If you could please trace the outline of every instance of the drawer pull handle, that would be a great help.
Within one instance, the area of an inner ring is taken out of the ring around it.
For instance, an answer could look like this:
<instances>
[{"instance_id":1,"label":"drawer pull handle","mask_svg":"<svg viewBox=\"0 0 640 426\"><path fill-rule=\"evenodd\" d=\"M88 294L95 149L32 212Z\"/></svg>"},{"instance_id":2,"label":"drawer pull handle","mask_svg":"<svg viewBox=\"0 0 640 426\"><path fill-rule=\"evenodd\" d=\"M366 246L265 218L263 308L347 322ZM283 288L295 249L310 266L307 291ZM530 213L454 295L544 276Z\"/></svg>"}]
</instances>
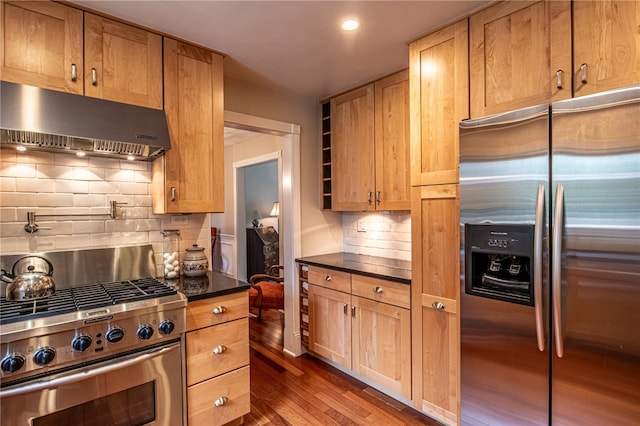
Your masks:
<instances>
[{"instance_id":1,"label":"drawer pull handle","mask_svg":"<svg viewBox=\"0 0 640 426\"><path fill-rule=\"evenodd\" d=\"M228 398L225 396L221 396L214 401L214 405L217 407L219 407L223 406L228 402Z\"/></svg>"},{"instance_id":2,"label":"drawer pull handle","mask_svg":"<svg viewBox=\"0 0 640 426\"><path fill-rule=\"evenodd\" d=\"M374 292L378 294L379 294L383 293L383 289L381 287L377 286L374 288Z\"/></svg>"},{"instance_id":3,"label":"drawer pull handle","mask_svg":"<svg viewBox=\"0 0 640 426\"><path fill-rule=\"evenodd\" d=\"M432 305L432 307L439 310L443 310L445 309L445 305L441 302L433 302Z\"/></svg>"},{"instance_id":4,"label":"drawer pull handle","mask_svg":"<svg viewBox=\"0 0 640 426\"><path fill-rule=\"evenodd\" d=\"M346 304L344 304L343 309L344 315L348 315L348 305Z\"/></svg>"},{"instance_id":5,"label":"drawer pull handle","mask_svg":"<svg viewBox=\"0 0 640 426\"><path fill-rule=\"evenodd\" d=\"M558 90L562 90L563 88L563 81L562 76L563 78L563 72L562 70L558 70L556 74L556 85Z\"/></svg>"},{"instance_id":6,"label":"drawer pull handle","mask_svg":"<svg viewBox=\"0 0 640 426\"><path fill-rule=\"evenodd\" d=\"M221 305L214 308L213 307L212 313L216 315L223 314L228 309L224 306L221 306Z\"/></svg>"},{"instance_id":7,"label":"drawer pull handle","mask_svg":"<svg viewBox=\"0 0 640 426\"><path fill-rule=\"evenodd\" d=\"M213 350L213 354L217 355L222 354L227 350L227 347L223 345L217 345Z\"/></svg>"},{"instance_id":8,"label":"drawer pull handle","mask_svg":"<svg viewBox=\"0 0 640 426\"><path fill-rule=\"evenodd\" d=\"M71 80L72 82L76 82L77 80L77 67L75 63L71 65Z\"/></svg>"},{"instance_id":9,"label":"drawer pull handle","mask_svg":"<svg viewBox=\"0 0 640 426\"><path fill-rule=\"evenodd\" d=\"M331 281L332 279L330 275L326 275L324 278L325 281Z\"/></svg>"}]
</instances>

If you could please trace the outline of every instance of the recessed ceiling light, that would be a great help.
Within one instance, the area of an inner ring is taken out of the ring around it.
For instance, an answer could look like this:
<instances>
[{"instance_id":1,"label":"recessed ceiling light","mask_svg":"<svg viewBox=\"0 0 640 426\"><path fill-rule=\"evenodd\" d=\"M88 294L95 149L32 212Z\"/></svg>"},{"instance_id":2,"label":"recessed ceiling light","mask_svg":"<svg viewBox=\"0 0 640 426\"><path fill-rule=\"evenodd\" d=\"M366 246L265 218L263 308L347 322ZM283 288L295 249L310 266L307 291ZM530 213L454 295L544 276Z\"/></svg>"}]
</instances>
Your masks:
<instances>
[{"instance_id":1,"label":"recessed ceiling light","mask_svg":"<svg viewBox=\"0 0 640 426\"><path fill-rule=\"evenodd\" d=\"M347 31L352 31L356 30L359 26L359 22L356 20L352 19L348 19L342 22L342 28Z\"/></svg>"},{"instance_id":2,"label":"recessed ceiling light","mask_svg":"<svg viewBox=\"0 0 640 426\"><path fill-rule=\"evenodd\" d=\"M135 156L133 155L128 155L127 158L127 160L131 161L135 160Z\"/></svg>"},{"instance_id":3,"label":"recessed ceiling light","mask_svg":"<svg viewBox=\"0 0 640 426\"><path fill-rule=\"evenodd\" d=\"M86 156L86 153L84 151L80 150L81 151L76 152L76 154L78 157L82 157Z\"/></svg>"},{"instance_id":4,"label":"recessed ceiling light","mask_svg":"<svg viewBox=\"0 0 640 426\"><path fill-rule=\"evenodd\" d=\"M22 152L26 151L28 149L24 146L20 146L22 145L16 147L16 150Z\"/></svg>"}]
</instances>

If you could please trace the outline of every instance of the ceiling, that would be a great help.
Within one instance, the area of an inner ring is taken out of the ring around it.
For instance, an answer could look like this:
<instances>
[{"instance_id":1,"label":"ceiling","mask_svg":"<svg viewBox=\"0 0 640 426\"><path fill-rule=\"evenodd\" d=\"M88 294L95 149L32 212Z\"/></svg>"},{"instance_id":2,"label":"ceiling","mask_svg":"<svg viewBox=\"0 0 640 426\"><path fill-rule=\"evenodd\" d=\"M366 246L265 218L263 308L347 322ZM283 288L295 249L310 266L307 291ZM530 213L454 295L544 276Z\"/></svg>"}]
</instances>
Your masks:
<instances>
[{"instance_id":1,"label":"ceiling","mask_svg":"<svg viewBox=\"0 0 640 426\"><path fill-rule=\"evenodd\" d=\"M105 1L83 0L74 3L193 42L225 54L224 71L226 78L231 78L317 100L336 94L367 82L408 67L408 50L407 43L462 16L487 4L488 0L459 1L455 0L391 1L273 1L269 0L257 1L242 0L230 1L205 0L193 1L144 0L132 1ZM360 29L349 34L340 28L342 19L355 16L360 22Z\"/></svg>"}]
</instances>

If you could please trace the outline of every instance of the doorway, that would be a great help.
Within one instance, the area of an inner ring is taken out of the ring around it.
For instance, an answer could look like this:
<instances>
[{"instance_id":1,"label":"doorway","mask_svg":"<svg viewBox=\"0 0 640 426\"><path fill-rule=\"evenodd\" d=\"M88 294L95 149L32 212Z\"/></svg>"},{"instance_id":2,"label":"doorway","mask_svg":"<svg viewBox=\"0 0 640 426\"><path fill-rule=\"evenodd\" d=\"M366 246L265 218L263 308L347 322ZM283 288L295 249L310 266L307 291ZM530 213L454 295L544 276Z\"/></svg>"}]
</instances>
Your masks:
<instances>
[{"instance_id":1,"label":"doorway","mask_svg":"<svg viewBox=\"0 0 640 426\"><path fill-rule=\"evenodd\" d=\"M229 177L233 184L225 186L234 193L232 197L225 197L226 204L235 212L232 221L233 235L237 236L232 261L233 265L231 274L239 278L240 259L246 259L246 242L242 242L244 234L246 215L240 216L239 210L244 210L244 198L238 195L238 170L252 164L258 164L270 161L278 161L280 215L278 219L280 239L280 259L284 266L285 292L284 351L295 356L300 355L302 351L298 312L299 307L295 258L301 256L300 201L300 127L296 125L229 111L225 111L225 127L258 133L259 134L277 136L279 144L268 152L264 152L234 163L229 174L225 173L225 178ZM212 220L212 226L216 226Z\"/></svg>"}]
</instances>

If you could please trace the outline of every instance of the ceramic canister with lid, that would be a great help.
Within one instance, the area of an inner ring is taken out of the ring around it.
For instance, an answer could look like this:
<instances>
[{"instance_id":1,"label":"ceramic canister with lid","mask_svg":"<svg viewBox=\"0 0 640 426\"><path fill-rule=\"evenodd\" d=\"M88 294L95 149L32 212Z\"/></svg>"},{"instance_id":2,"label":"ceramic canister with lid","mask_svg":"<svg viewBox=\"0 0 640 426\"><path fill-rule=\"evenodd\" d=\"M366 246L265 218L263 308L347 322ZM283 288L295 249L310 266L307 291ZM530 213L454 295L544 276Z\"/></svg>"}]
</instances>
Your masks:
<instances>
[{"instance_id":1,"label":"ceramic canister with lid","mask_svg":"<svg viewBox=\"0 0 640 426\"><path fill-rule=\"evenodd\" d=\"M183 263L183 272L185 276L193 277L206 275L208 268L208 261L205 253L205 249L200 247L195 243L191 248L187 248Z\"/></svg>"}]
</instances>

